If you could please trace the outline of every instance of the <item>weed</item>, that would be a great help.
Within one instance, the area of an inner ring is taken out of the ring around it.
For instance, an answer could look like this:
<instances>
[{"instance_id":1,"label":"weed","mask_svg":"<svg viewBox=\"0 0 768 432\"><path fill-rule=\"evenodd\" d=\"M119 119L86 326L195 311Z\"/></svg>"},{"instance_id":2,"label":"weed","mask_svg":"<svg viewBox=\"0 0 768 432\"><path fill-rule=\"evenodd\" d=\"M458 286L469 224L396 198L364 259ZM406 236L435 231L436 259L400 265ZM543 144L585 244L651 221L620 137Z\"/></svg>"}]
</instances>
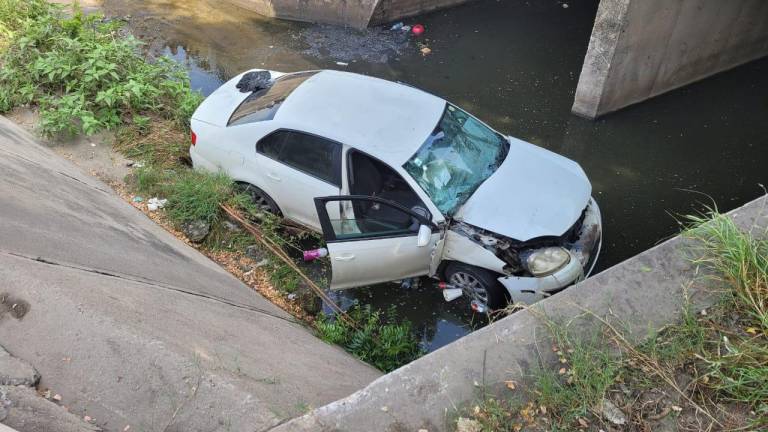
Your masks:
<instances>
[{"instance_id":1,"label":"weed","mask_svg":"<svg viewBox=\"0 0 768 432\"><path fill-rule=\"evenodd\" d=\"M386 315L379 311L373 311L369 305L364 306L356 305L346 312L357 325L356 327L343 320L321 315L315 324L320 337L327 342L338 344L357 357L385 372L389 372L420 357L424 353L410 323L408 321L396 323L394 309L390 309Z\"/></svg>"},{"instance_id":2,"label":"weed","mask_svg":"<svg viewBox=\"0 0 768 432\"><path fill-rule=\"evenodd\" d=\"M186 222L201 220L210 223L217 221L221 213L220 204L224 203L232 194L232 181L224 174L213 174L191 170L183 170L178 172L173 182L168 183L165 187L165 195L168 199L167 212L170 219L178 224Z\"/></svg>"}]
</instances>

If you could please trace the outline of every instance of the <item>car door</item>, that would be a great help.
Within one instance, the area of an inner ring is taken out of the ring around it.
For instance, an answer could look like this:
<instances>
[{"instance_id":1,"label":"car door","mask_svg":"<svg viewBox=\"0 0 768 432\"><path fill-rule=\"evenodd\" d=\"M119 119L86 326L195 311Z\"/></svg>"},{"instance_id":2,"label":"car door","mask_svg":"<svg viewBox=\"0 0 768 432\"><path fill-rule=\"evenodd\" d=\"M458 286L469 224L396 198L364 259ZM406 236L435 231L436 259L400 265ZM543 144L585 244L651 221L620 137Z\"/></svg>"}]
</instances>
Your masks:
<instances>
[{"instance_id":1,"label":"car door","mask_svg":"<svg viewBox=\"0 0 768 432\"><path fill-rule=\"evenodd\" d=\"M315 198L315 204L332 265L331 289L338 290L430 274L432 262L440 259L436 255L441 249L443 233L432 223L430 214L421 214L388 200L370 196L335 196ZM423 245L418 244L422 225L429 228Z\"/></svg>"},{"instance_id":2,"label":"car door","mask_svg":"<svg viewBox=\"0 0 768 432\"><path fill-rule=\"evenodd\" d=\"M278 130L266 136L257 143L256 149L264 183L264 189L277 204L285 217L319 231L320 227L314 207L314 198L320 196L339 195L341 186L341 144L310 134L289 130Z\"/></svg>"}]
</instances>

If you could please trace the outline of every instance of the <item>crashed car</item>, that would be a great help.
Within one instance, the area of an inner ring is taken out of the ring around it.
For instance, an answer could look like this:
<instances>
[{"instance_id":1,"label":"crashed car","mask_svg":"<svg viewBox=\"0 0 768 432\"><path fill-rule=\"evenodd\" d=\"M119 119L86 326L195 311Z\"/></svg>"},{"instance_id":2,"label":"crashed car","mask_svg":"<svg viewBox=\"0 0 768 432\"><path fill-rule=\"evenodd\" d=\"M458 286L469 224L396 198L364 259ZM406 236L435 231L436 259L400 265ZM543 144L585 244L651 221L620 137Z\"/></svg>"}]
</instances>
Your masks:
<instances>
[{"instance_id":1,"label":"crashed car","mask_svg":"<svg viewBox=\"0 0 768 432\"><path fill-rule=\"evenodd\" d=\"M223 171L249 192L258 206L323 234L332 267L331 289L342 289L423 276L438 277L449 290L471 297L474 310L503 307L508 301L531 304L587 277L593 269L600 250L602 238L600 209L591 195L591 182L577 163L542 148L498 132L452 103L410 86L356 74L330 70L289 73L255 70L234 77L209 96L194 113L191 123L192 133L191 158L196 169Z\"/></svg>"}]
</instances>

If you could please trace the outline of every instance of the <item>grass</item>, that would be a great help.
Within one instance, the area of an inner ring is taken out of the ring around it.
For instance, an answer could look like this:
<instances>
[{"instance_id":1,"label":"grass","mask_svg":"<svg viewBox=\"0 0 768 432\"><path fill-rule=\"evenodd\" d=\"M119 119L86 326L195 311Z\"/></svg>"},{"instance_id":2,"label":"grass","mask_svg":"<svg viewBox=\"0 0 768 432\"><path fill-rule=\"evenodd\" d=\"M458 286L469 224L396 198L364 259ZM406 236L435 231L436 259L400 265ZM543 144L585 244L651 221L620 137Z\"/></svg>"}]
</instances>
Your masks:
<instances>
[{"instance_id":1,"label":"grass","mask_svg":"<svg viewBox=\"0 0 768 432\"><path fill-rule=\"evenodd\" d=\"M717 289L720 300L704 312L694 310L688 302L681 312L681 322L652 333L639 345L630 344L625 336L606 320L597 317L597 328L603 333L588 340L572 336L567 326L548 323L557 361L530 376L530 384L524 392L516 391L507 399L484 394L475 406L463 411L461 421L470 421L480 430L584 430L596 425L605 430L606 420L601 410L602 402L613 397L631 423L625 427L651 431L660 417L674 416L674 422L693 422L698 429L761 430L768 428L768 268L768 232L744 231L729 217L713 211L704 215L688 217L683 236L689 240L686 247L688 258L708 275L707 289ZM648 395L668 394L660 413L647 413Z\"/></svg>"}]
</instances>

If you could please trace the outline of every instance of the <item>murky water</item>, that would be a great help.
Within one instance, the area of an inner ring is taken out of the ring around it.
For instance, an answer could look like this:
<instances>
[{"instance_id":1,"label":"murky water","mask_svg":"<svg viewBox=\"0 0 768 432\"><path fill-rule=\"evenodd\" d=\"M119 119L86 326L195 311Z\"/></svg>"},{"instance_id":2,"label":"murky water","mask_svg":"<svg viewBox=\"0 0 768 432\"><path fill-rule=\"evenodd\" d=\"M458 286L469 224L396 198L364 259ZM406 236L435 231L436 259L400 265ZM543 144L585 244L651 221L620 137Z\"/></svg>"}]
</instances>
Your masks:
<instances>
[{"instance_id":1,"label":"murky water","mask_svg":"<svg viewBox=\"0 0 768 432\"><path fill-rule=\"evenodd\" d=\"M207 94L225 80L243 70L258 66L287 72L317 68L336 68L407 82L458 103L503 132L538 144L580 162L590 177L604 216L605 243L598 269L606 268L646 249L678 231L674 215L688 213L713 199L722 210L728 210L762 194L768 174L768 59L757 61L592 122L569 114L598 1L569 1L567 9L557 0L483 0L464 6L405 21L425 23L427 34L405 46L400 54L385 49L390 40L373 41L349 32L265 19L215 0L104 0L104 9L111 15L131 15L130 25L157 50L172 56L188 67L194 86ZM352 290L345 295L383 308L393 304L423 332L426 348L433 350L468 332L474 325L465 303L444 304L439 292L427 286L407 292L390 283L371 290ZM423 57L421 47L428 46L432 53Z\"/></svg>"}]
</instances>

